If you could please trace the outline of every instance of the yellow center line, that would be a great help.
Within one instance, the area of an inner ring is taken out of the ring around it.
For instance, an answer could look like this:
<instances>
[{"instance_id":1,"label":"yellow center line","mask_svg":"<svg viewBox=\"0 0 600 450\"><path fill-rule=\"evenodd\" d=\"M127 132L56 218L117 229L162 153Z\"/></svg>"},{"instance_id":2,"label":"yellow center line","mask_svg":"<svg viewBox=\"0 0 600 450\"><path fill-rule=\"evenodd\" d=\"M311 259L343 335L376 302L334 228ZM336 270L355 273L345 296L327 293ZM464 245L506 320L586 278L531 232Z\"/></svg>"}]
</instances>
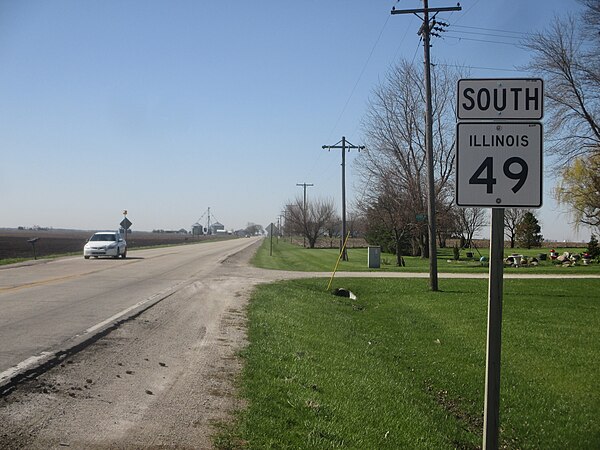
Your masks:
<instances>
[{"instance_id":1,"label":"yellow center line","mask_svg":"<svg viewBox=\"0 0 600 450\"><path fill-rule=\"evenodd\" d=\"M50 278L37 281L29 282L17 285L10 286L4 287L0 287L0 293L14 292L30 288L53 284L82 277L84 276L102 272L114 268L112 267L104 267L106 268L98 269L82 273L64 276ZM133 260L125 263L126 264L132 264L138 262Z\"/></svg>"}]
</instances>

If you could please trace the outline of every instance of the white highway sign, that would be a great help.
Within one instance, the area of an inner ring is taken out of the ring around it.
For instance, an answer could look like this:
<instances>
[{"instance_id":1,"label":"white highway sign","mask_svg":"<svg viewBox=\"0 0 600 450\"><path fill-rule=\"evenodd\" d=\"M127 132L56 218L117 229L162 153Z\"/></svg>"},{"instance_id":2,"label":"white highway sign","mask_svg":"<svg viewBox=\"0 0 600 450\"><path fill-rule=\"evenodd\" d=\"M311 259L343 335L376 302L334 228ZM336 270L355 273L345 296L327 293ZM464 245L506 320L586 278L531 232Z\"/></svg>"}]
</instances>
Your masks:
<instances>
[{"instance_id":1,"label":"white highway sign","mask_svg":"<svg viewBox=\"0 0 600 450\"><path fill-rule=\"evenodd\" d=\"M540 120L543 116L543 80L538 78L524 79L512 78L514 79L462 79L458 81L457 112L458 120Z\"/></svg>"},{"instance_id":2,"label":"white highway sign","mask_svg":"<svg viewBox=\"0 0 600 450\"><path fill-rule=\"evenodd\" d=\"M542 201L542 123L504 122L491 123L481 122L459 122L457 126L456 161L456 202L457 206L506 208L511 207L541 207Z\"/></svg>"}]
</instances>

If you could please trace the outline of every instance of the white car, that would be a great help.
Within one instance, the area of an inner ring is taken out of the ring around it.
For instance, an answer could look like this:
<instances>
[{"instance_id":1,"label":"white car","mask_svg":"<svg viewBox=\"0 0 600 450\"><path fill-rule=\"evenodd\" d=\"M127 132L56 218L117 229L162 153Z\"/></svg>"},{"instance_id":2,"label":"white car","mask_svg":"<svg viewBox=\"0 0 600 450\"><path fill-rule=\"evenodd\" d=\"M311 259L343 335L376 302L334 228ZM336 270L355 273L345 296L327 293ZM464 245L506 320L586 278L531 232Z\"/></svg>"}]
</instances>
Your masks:
<instances>
[{"instance_id":1,"label":"white car","mask_svg":"<svg viewBox=\"0 0 600 450\"><path fill-rule=\"evenodd\" d=\"M92 256L96 258L100 256L110 256L114 258L123 257L121 258L126 258L127 250L127 244L119 232L105 231L107 232L98 232L93 235L84 246L84 258L88 259Z\"/></svg>"}]
</instances>

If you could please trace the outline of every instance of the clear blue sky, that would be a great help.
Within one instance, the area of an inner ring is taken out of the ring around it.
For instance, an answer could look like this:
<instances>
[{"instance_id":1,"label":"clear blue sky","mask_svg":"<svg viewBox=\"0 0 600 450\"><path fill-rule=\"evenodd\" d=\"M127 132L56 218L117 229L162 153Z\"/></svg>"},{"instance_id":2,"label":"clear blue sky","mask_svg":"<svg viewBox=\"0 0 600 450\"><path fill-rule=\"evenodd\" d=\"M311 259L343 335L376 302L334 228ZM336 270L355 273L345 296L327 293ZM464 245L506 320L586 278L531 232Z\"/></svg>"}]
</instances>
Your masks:
<instances>
[{"instance_id":1,"label":"clear blue sky","mask_svg":"<svg viewBox=\"0 0 600 450\"><path fill-rule=\"evenodd\" d=\"M421 21L412 15L390 15L391 8L419 7L420 1L314 0L291 3L269 0L255 2L191 1L84 1L0 0L0 227L39 226L91 229L115 228L121 218L121 210L127 209L135 230L189 228L209 208L228 229L243 228L249 222L266 225L278 215L287 201L303 192L295 183L313 183L309 196L332 197L340 207L340 154L321 150L323 144L335 144L344 134L353 144L362 144L361 125L369 96L393 63L402 57L422 61L417 32ZM545 27L554 14L579 9L575 0L527 1L512 0L499 2L465 0L461 12L441 14L454 32L434 41L432 54L438 62L471 66L472 77L516 77L529 75L513 70L528 61L529 54L516 46L497 42L518 42L510 38L466 33L491 32L464 27L477 27L526 33ZM588 231L576 236L566 215L559 215L549 194L540 213L544 236L553 239L589 239ZM357 197L353 164L355 154L348 155L348 202ZM431 0L429 6L453 6L457 3ZM550 179L544 187L548 194L554 184ZM495 42L466 41L468 37Z\"/></svg>"}]
</instances>

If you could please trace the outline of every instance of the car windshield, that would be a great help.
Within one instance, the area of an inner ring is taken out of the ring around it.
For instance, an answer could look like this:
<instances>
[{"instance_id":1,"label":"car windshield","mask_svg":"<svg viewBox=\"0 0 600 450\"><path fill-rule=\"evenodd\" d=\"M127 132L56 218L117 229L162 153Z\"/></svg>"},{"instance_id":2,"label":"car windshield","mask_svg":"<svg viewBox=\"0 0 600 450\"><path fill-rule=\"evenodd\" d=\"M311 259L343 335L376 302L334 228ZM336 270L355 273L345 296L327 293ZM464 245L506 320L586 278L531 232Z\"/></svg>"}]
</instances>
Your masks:
<instances>
[{"instance_id":1,"label":"car windshield","mask_svg":"<svg viewBox=\"0 0 600 450\"><path fill-rule=\"evenodd\" d=\"M91 237L90 241L116 241L116 235L114 234L96 234Z\"/></svg>"}]
</instances>

